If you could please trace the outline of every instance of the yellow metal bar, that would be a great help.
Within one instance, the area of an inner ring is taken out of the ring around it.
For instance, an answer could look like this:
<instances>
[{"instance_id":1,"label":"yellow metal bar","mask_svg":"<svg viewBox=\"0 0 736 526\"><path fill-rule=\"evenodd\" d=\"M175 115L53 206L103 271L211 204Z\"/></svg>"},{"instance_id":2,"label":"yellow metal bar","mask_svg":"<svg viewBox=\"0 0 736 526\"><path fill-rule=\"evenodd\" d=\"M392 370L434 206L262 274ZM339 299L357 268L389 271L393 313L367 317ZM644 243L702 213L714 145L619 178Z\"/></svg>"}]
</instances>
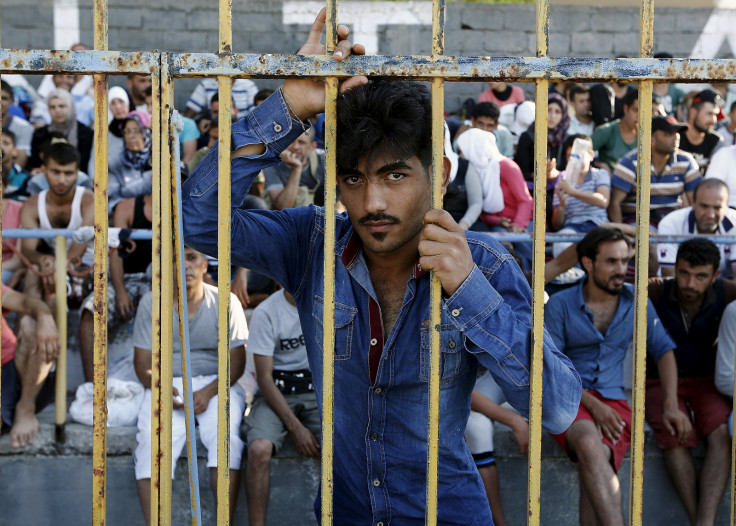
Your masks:
<instances>
[{"instance_id":1,"label":"yellow metal bar","mask_svg":"<svg viewBox=\"0 0 736 526\"><path fill-rule=\"evenodd\" d=\"M332 524L333 500L334 407L334 356L335 260L335 243L336 229L335 216L336 192L336 109L339 81L334 77L327 77L326 82L325 107L325 152L326 156L325 191L325 228L324 251L323 357L322 418L321 479L321 523L328 526Z\"/></svg>"},{"instance_id":2,"label":"yellow metal bar","mask_svg":"<svg viewBox=\"0 0 736 526\"><path fill-rule=\"evenodd\" d=\"M161 205L162 195L161 191L162 141L161 95L161 83L160 70L152 74L152 103L153 107L152 120L152 215L152 331L151 406L151 430L152 434L151 453L151 525L159 525L159 509L160 493L159 488L160 474L159 465L161 461L158 455L160 448L160 425L161 421L160 404L161 318L161 262L162 240Z\"/></svg>"},{"instance_id":3,"label":"yellow metal bar","mask_svg":"<svg viewBox=\"0 0 736 526\"><path fill-rule=\"evenodd\" d=\"M653 85L652 81L642 81L639 86L639 110L636 221L636 256L635 301L632 402L632 424L631 467L629 521L632 526L642 525L643 501L644 439L644 428L646 364L647 306L648 278L649 235L651 151L651 126Z\"/></svg>"},{"instance_id":4,"label":"yellow metal bar","mask_svg":"<svg viewBox=\"0 0 736 526\"><path fill-rule=\"evenodd\" d=\"M218 288L219 292L218 303L219 308L218 345L218 467L217 490L217 525L229 525L229 463L230 443L229 439L230 419L230 327L229 323L231 270L230 257L231 222L231 122L227 117L231 113L232 96L231 91L232 79L221 75L218 79L220 105L218 162L219 166L218 199Z\"/></svg>"},{"instance_id":5,"label":"yellow metal bar","mask_svg":"<svg viewBox=\"0 0 736 526\"><path fill-rule=\"evenodd\" d=\"M539 525L540 517L541 481L542 397L543 344L544 286L544 258L543 254L546 217L547 119L548 91L548 81L544 79L537 82L536 88L535 163L533 233L534 239L532 307L532 345L529 418L530 439L529 444L528 487L528 525Z\"/></svg>"},{"instance_id":6,"label":"yellow metal bar","mask_svg":"<svg viewBox=\"0 0 736 526\"><path fill-rule=\"evenodd\" d=\"M93 444L93 525L103 526L106 521L106 474L107 426L107 256L107 235L108 205L107 196L108 180L107 176L108 140L107 123L108 119L107 88L107 75L94 75L95 105L95 129L94 133L95 147L94 212L95 237L94 250L94 322L93 382L94 388ZM107 0L94 0L94 46L96 50L108 50L108 21Z\"/></svg>"},{"instance_id":7,"label":"yellow metal bar","mask_svg":"<svg viewBox=\"0 0 736 526\"><path fill-rule=\"evenodd\" d=\"M2 202L3 194L3 189L0 183L0 203ZM2 313L2 295L0 292L0 313ZM2 376L2 360L0 359L0 380ZM0 247L2 244L2 228L0 228ZM0 277L2 274L2 258L0 258ZM2 166L2 151L0 148L0 166ZM0 357L2 356L2 350L1 337L0 340ZM0 394L0 408L2 407L2 398ZM1 380L0 381L0 393L2 392L1 385ZM2 6L0 6L0 14L2 13ZM3 18L0 15L0 20ZM0 79L2 77L0 74Z\"/></svg>"},{"instance_id":8,"label":"yellow metal bar","mask_svg":"<svg viewBox=\"0 0 736 526\"><path fill-rule=\"evenodd\" d=\"M230 520L229 510L230 506L229 492L230 480L229 474L230 454L229 430L230 426L230 332L229 320L231 267L230 262L231 224L231 162L230 155L231 133L231 120L227 117L231 114L232 96L231 92L232 82L231 77L219 76L218 81L220 106L218 163L219 167L218 202L219 209L218 248L218 303L219 311L218 342L218 466L217 489L217 525L228 525ZM232 0L219 0L219 34L220 38L219 51L220 55L232 53Z\"/></svg>"},{"instance_id":9,"label":"yellow metal bar","mask_svg":"<svg viewBox=\"0 0 736 526\"><path fill-rule=\"evenodd\" d=\"M635 305L632 392L632 432L629 503L629 525L634 526L642 525L643 509L645 386L647 315L649 237L651 148L651 129L653 86L653 81L642 81L639 85L639 108L636 218L636 252ZM654 0L642 0L640 10L640 57L651 57L653 49L654 11Z\"/></svg>"},{"instance_id":10,"label":"yellow metal bar","mask_svg":"<svg viewBox=\"0 0 736 526\"><path fill-rule=\"evenodd\" d=\"M736 446L736 437L732 437L731 466L731 501L730 520L729 524L736 524ZM736 412L736 397L732 399L733 411ZM734 393L736 393L736 373L734 376ZM736 346L733 350L734 354L736 354Z\"/></svg>"},{"instance_id":11,"label":"yellow metal bar","mask_svg":"<svg viewBox=\"0 0 736 526\"><path fill-rule=\"evenodd\" d=\"M58 430L63 428L66 418L67 407L66 405L67 399L66 395L67 391L67 295L66 284L67 262L67 250L66 239L62 236L56 236L56 259L55 278L56 300L56 322L58 330L60 343L60 351L56 363L55 398L55 422Z\"/></svg>"},{"instance_id":12,"label":"yellow metal bar","mask_svg":"<svg viewBox=\"0 0 736 526\"><path fill-rule=\"evenodd\" d=\"M322 437L321 460L321 524L331 526L333 517L333 500L334 408L334 351L335 339L334 332L335 284L335 242L336 230L335 217L336 189L336 107L339 83L339 79L329 76L325 81L325 153L326 157L325 176L325 230L323 272L323 336ZM326 0L326 55L333 53L337 43L337 0Z\"/></svg>"},{"instance_id":13,"label":"yellow metal bar","mask_svg":"<svg viewBox=\"0 0 736 526\"><path fill-rule=\"evenodd\" d=\"M161 81L161 126L160 131L162 135L161 182L161 231L162 235L161 256L161 269L162 273L161 290L161 348L160 371L160 408L161 416L160 427L161 431L159 457L159 482L160 486L159 501L159 520L161 525L171 524L172 462L172 451L173 355L173 304L174 300L173 279L173 224L171 170L170 160L172 156L173 139L168 135L174 106L173 79L169 74L167 57L165 53L162 58Z\"/></svg>"},{"instance_id":14,"label":"yellow metal bar","mask_svg":"<svg viewBox=\"0 0 736 526\"><path fill-rule=\"evenodd\" d=\"M430 286L430 345L428 399L428 411L426 503L426 525L436 526L438 518L438 473L440 410L440 354L441 296L442 290L440 281L436 274L432 271ZM444 80L434 77L431 81L432 113L432 208L442 210L442 186L444 175ZM444 54L444 0L433 0L432 56L438 56Z\"/></svg>"},{"instance_id":15,"label":"yellow metal bar","mask_svg":"<svg viewBox=\"0 0 736 526\"><path fill-rule=\"evenodd\" d=\"M537 81L536 89L535 143L534 148L535 156L533 246L534 250L532 266L532 345L529 412L530 418L530 432L528 466L528 524L538 526L540 522L541 494L542 384L544 328L543 324L544 306L544 240L546 220L547 131L548 80L544 79ZM536 57L545 57L548 52L549 28L549 0L538 0L536 4Z\"/></svg>"},{"instance_id":16,"label":"yellow metal bar","mask_svg":"<svg viewBox=\"0 0 736 526\"><path fill-rule=\"evenodd\" d=\"M437 524L438 472L440 405L440 338L441 316L441 284L438 277L432 271L430 287L430 324L432 328L430 332L430 366L428 406L427 466L426 525L433 526ZM431 80L432 115L432 208L442 209L443 156L443 137L444 131L443 122L444 83L442 79L435 78Z\"/></svg>"}]
</instances>

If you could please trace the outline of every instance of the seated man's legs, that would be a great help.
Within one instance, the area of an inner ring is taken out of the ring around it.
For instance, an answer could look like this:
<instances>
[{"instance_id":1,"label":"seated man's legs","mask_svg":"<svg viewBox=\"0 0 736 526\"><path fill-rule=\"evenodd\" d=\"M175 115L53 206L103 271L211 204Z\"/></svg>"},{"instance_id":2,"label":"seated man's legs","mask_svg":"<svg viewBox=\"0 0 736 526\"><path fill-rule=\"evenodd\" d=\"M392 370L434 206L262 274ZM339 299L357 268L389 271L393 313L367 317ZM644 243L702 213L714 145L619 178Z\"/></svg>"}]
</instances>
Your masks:
<instances>
[{"instance_id":1,"label":"seated man's legs","mask_svg":"<svg viewBox=\"0 0 736 526\"><path fill-rule=\"evenodd\" d=\"M618 412L626 424L620 439L614 443L601 435L591 414L581 405L575 420L566 433L552 436L566 451L571 460L578 462L578 467L580 486L580 524L623 525L622 499L617 472L630 445L631 417L630 409L625 400L611 400L603 398L594 391L589 392Z\"/></svg>"},{"instance_id":2,"label":"seated man's legs","mask_svg":"<svg viewBox=\"0 0 736 526\"><path fill-rule=\"evenodd\" d=\"M265 525L270 489L270 460L281 448L288 432L282 421L269 405L263 396L257 393L246 422L246 436L248 444L248 453L246 479L249 519L251 526ZM318 440L321 435L321 426L315 393L298 394L285 397L292 411L315 436Z\"/></svg>"},{"instance_id":3,"label":"seated man's legs","mask_svg":"<svg viewBox=\"0 0 736 526\"><path fill-rule=\"evenodd\" d=\"M93 382L94 320L93 316L94 302L94 293L90 293L83 301L80 307L80 325L79 329L80 351L85 382ZM145 273L125 274L124 281L126 290L133 302L136 306L143 295L151 289L150 281ZM114 331L117 326L132 321L123 319L118 313L116 292L112 284L108 282L107 322L109 331ZM112 370L116 361L125 357L117 356L108 356L108 370Z\"/></svg>"},{"instance_id":4,"label":"seated man's legs","mask_svg":"<svg viewBox=\"0 0 736 526\"><path fill-rule=\"evenodd\" d=\"M54 397L54 375L49 374L54 362L44 363L39 352L35 352L35 342L36 322L29 316L22 316L19 323L18 340L13 363L7 364L3 369L3 396L2 400L3 408L3 420L6 421L6 408L12 416L6 424L12 425L10 432L11 447L15 448L24 447L34 440L38 429L38 421L35 414L51 402ZM12 392L11 396L6 397L6 380L8 380L8 389ZM9 375L12 379L6 377L5 368L8 368Z\"/></svg>"},{"instance_id":5,"label":"seated man's legs","mask_svg":"<svg viewBox=\"0 0 736 526\"><path fill-rule=\"evenodd\" d=\"M151 484L151 446L152 420L151 415L152 393L151 389L145 389L143 400L138 413L137 424L138 431L136 435L137 444L134 455L134 467L139 497L146 524L150 524L151 500L150 502ZM176 463L186 443L186 433L185 412L181 410L174 410L172 414L172 457L171 476L173 480ZM178 386L175 381L179 381L178 388L181 394L181 378L174 378L174 386Z\"/></svg>"},{"instance_id":6,"label":"seated man's legs","mask_svg":"<svg viewBox=\"0 0 736 526\"><path fill-rule=\"evenodd\" d=\"M647 380L646 417L655 434L659 447L663 449L665 464L670 478L691 522L705 525L714 523L716 512L726 486L730 469L730 442L727 423L731 408L727 401L715 388L712 378L680 378L678 384L678 401L680 410L687 414L694 413L695 420L689 440L682 444L665 429L662 419L663 392L659 380ZM696 472L689 449L697 447L700 437L706 438L706 455L701 469L699 491L696 482Z\"/></svg>"},{"instance_id":7,"label":"seated man's legs","mask_svg":"<svg viewBox=\"0 0 736 526\"><path fill-rule=\"evenodd\" d=\"M231 521L235 510L240 480L240 473L244 443L240 437L240 428L245 410L245 391L237 384L230 388L230 452L229 456L230 464L230 485L229 489L230 517ZM207 465L210 469L211 487L217 500L217 471L218 449L218 396L216 395L210 400L206 409L196 416L200 438L208 453ZM193 391L198 391L216 379L216 375L196 377L192 379ZM181 378L175 378L175 385L183 397L184 393ZM185 411L179 411L183 415Z\"/></svg>"}]
</instances>

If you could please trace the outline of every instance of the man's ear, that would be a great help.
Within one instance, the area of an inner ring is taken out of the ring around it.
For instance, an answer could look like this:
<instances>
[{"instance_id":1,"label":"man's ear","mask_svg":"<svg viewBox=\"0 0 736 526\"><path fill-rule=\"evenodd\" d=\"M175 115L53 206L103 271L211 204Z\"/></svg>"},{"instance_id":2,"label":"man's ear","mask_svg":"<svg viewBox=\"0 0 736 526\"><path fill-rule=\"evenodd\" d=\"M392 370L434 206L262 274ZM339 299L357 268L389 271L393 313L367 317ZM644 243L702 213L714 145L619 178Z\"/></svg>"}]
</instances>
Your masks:
<instances>
[{"instance_id":1,"label":"man's ear","mask_svg":"<svg viewBox=\"0 0 736 526\"><path fill-rule=\"evenodd\" d=\"M448 186L450 181L451 169L451 161L447 156L443 156L443 176L442 191L442 195L445 195Z\"/></svg>"},{"instance_id":2,"label":"man's ear","mask_svg":"<svg viewBox=\"0 0 736 526\"><path fill-rule=\"evenodd\" d=\"M592 272L592 261L589 257L585 256L584 256L580 259L580 263L587 274L591 274Z\"/></svg>"}]
</instances>

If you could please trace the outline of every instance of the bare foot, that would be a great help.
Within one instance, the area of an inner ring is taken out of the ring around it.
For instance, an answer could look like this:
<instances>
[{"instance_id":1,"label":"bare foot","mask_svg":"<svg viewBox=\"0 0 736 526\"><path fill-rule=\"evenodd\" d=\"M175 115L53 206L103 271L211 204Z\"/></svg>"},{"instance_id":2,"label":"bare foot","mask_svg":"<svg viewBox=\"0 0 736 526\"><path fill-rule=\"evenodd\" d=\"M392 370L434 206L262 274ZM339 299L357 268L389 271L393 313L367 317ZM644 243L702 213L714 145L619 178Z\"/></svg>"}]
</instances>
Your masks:
<instances>
[{"instance_id":1,"label":"bare foot","mask_svg":"<svg viewBox=\"0 0 736 526\"><path fill-rule=\"evenodd\" d=\"M38 421L33 411L23 409L17 406L14 419L10 434L10 442L12 448L21 448L31 443L34 439L38 430Z\"/></svg>"}]
</instances>

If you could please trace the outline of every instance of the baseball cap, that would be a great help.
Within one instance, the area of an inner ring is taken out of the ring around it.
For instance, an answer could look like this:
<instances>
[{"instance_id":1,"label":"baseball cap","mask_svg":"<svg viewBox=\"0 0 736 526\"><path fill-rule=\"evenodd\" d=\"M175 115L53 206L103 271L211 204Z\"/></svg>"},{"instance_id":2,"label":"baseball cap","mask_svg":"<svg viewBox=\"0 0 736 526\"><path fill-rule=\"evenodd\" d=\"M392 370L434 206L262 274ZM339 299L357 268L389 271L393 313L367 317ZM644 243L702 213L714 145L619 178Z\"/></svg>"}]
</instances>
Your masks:
<instances>
[{"instance_id":1,"label":"baseball cap","mask_svg":"<svg viewBox=\"0 0 736 526\"><path fill-rule=\"evenodd\" d=\"M685 132L688 128L688 124L683 122L679 122L673 117L667 117L657 116L652 119L652 133L659 130L671 133L674 132Z\"/></svg>"},{"instance_id":2,"label":"baseball cap","mask_svg":"<svg viewBox=\"0 0 736 526\"><path fill-rule=\"evenodd\" d=\"M720 106L721 98L714 90L706 89L701 91L694 96L692 100L692 104L695 104L705 102L709 102Z\"/></svg>"}]
</instances>

